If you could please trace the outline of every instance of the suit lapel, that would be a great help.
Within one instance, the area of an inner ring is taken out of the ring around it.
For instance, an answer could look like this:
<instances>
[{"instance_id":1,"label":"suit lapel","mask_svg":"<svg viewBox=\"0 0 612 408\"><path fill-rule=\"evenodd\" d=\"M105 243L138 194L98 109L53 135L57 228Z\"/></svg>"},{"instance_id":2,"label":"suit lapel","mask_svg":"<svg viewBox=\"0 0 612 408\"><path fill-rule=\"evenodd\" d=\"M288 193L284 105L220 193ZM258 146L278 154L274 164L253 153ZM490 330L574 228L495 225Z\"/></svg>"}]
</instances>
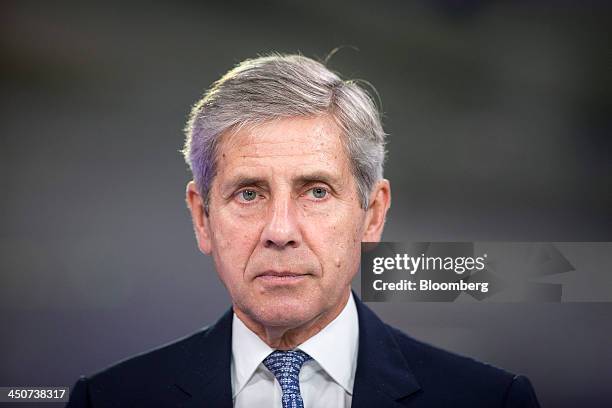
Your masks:
<instances>
[{"instance_id":1,"label":"suit lapel","mask_svg":"<svg viewBox=\"0 0 612 408\"><path fill-rule=\"evenodd\" d=\"M232 408L231 377L230 371L231 353L232 323L233 313L230 309L212 326L202 333L201 337L186 351L187 356L183 369L177 377L175 385L185 397L185 407L210 407Z\"/></svg>"},{"instance_id":2,"label":"suit lapel","mask_svg":"<svg viewBox=\"0 0 612 408\"><path fill-rule=\"evenodd\" d=\"M406 361L393 336L385 324L364 304L353 293L357 308L359 319L359 348L352 403L352 408L387 407L403 407L396 401L418 391L420 387Z\"/></svg>"}]
</instances>

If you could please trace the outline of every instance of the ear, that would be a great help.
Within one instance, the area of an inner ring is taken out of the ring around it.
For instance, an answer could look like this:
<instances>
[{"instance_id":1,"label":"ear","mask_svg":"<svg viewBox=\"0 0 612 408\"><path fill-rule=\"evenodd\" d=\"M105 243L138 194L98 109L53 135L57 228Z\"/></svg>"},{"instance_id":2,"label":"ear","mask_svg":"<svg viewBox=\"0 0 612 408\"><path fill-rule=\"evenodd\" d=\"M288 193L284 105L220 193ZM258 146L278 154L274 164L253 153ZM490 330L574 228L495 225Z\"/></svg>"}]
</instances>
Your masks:
<instances>
[{"instance_id":1,"label":"ear","mask_svg":"<svg viewBox=\"0 0 612 408\"><path fill-rule=\"evenodd\" d=\"M194 181L190 181L187 185L186 190L186 202L191 214L193 226L199 249L206 254L210 254L212 249L211 245L210 222L209 218L204 209L204 200L198 191L198 190Z\"/></svg>"},{"instance_id":2,"label":"ear","mask_svg":"<svg viewBox=\"0 0 612 408\"><path fill-rule=\"evenodd\" d=\"M384 179L378 181L370 195L368 209L366 210L365 225L364 232L362 238L362 242L379 242L381 238L384 227L387 212L390 207L391 199L391 195L390 184L388 180Z\"/></svg>"}]
</instances>

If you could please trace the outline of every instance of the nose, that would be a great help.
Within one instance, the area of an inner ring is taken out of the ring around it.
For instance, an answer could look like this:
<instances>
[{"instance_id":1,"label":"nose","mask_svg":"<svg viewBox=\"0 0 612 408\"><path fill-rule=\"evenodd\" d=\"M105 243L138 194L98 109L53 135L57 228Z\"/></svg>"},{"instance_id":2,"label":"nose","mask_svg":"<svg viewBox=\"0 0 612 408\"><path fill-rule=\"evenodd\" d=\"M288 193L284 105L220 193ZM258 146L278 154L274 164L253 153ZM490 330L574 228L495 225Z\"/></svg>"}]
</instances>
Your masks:
<instances>
[{"instance_id":1,"label":"nose","mask_svg":"<svg viewBox=\"0 0 612 408\"><path fill-rule=\"evenodd\" d=\"M271 205L268 209L266 224L262 232L261 240L264 247L273 249L296 248L300 245L302 240L297 217L296 205L291 197L287 194L286 196L272 198Z\"/></svg>"}]
</instances>

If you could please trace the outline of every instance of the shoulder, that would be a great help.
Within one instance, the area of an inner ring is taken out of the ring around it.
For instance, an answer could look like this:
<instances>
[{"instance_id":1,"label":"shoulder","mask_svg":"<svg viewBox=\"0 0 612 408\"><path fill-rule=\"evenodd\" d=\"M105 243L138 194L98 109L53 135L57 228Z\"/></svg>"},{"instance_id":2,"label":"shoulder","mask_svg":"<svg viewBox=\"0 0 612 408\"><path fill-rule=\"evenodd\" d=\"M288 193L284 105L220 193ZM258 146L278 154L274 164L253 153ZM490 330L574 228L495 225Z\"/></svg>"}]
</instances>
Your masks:
<instances>
[{"instance_id":1,"label":"shoulder","mask_svg":"<svg viewBox=\"0 0 612 408\"><path fill-rule=\"evenodd\" d=\"M191 352L207 335L209 328L204 328L196 332L163 345L117 362L93 374L81 377L74 386L67 407L111 406L122 406L126 404L135 404L150 400L156 401L166 395L171 395L173 400L181 392L173 387L175 377L183 368L188 361Z\"/></svg>"},{"instance_id":2,"label":"shoulder","mask_svg":"<svg viewBox=\"0 0 612 408\"><path fill-rule=\"evenodd\" d=\"M147 378L155 378L152 373L161 375L175 373L187 359L190 353L197 345L206 338L209 328L205 327L195 332L162 345L127 358L114 363L91 376L92 382L120 381L127 378L144 375Z\"/></svg>"},{"instance_id":3,"label":"shoulder","mask_svg":"<svg viewBox=\"0 0 612 408\"><path fill-rule=\"evenodd\" d=\"M190 399L198 402L218 398L231 400L229 365L231 357L231 335L232 313L231 308L213 325L202 329L194 333L156 348L121 361L90 376L82 377L76 384L70 395L69 408L84 407L146 406L150 408L183 405Z\"/></svg>"},{"instance_id":4,"label":"shoulder","mask_svg":"<svg viewBox=\"0 0 612 408\"><path fill-rule=\"evenodd\" d=\"M488 401L489 406L526 407L537 407L538 403L531 384L527 378L483 362L442 349L412 338L400 330L389 325L385 324L389 332L395 340L401 352L425 393L430 393L433 389L439 398L450 402L466 401L464 402Z\"/></svg>"},{"instance_id":5,"label":"shoulder","mask_svg":"<svg viewBox=\"0 0 612 408\"><path fill-rule=\"evenodd\" d=\"M507 381L511 380L514 374L489 364L439 348L430 344L417 340L398 329L392 326L385 324L385 325L394 338L407 361L412 369L422 374L429 371L436 371L440 376L444 373L455 376L459 375L471 377L481 377L498 379L501 381Z\"/></svg>"}]
</instances>

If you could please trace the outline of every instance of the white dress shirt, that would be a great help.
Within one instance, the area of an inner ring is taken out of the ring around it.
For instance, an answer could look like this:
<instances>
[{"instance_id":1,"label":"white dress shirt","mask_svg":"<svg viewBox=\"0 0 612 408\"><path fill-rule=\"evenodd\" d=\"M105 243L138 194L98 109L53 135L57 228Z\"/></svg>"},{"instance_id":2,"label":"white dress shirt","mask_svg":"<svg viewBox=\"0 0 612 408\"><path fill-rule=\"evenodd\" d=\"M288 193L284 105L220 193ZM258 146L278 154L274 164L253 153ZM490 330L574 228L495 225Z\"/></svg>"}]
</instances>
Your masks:
<instances>
[{"instance_id":1,"label":"white dress shirt","mask_svg":"<svg viewBox=\"0 0 612 408\"><path fill-rule=\"evenodd\" d=\"M347 303L340 314L321 331L297 347L314 358L304 363L299 376L301 393L305 408L335 408L351 406L357 359L359 331L357 309L351 292ZM232 326L232 348L231 375L233 404L237 408L281 408L282 391L273 374L261 362L274 350L265 343L240 320L234 312Z\"/></svg>"}]
</instances>

